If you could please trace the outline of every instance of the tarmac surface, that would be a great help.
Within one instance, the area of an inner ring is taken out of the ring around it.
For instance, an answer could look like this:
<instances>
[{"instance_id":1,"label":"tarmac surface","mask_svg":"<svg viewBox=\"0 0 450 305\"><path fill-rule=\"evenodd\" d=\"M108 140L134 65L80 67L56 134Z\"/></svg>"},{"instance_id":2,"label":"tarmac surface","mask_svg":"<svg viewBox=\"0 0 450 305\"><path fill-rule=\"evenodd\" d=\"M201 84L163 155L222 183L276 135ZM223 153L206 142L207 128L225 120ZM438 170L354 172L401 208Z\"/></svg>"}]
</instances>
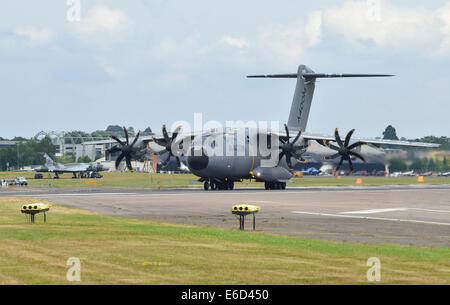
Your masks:
<instances>
[{"instance_id":1,"label":"tarmac surface","mask_svg":"<svg viewBox=\"0 0 450 305\"><path fill-rule=\"evenodd\" d=\"M72 189L30 189L1 191L0 196L22 196L42 198L55 203L107 214L185 224L238 229L239 225L237 217L231 214L231 207L236 204L255 204L261 206L261 210L256 216L256 230L264 232L316 239L365 243L385 243L426 246L450 246L450 185L430 186L350 187L294 187L278 191L268 191L261 189L238 189L234 191L205 191L198 189L165 189L167 190L86 188ZM246 230L252 230L252 217L248 216L246 222ZM51 212L49 218L51 222Z\"/></svg>"}]
</instances>

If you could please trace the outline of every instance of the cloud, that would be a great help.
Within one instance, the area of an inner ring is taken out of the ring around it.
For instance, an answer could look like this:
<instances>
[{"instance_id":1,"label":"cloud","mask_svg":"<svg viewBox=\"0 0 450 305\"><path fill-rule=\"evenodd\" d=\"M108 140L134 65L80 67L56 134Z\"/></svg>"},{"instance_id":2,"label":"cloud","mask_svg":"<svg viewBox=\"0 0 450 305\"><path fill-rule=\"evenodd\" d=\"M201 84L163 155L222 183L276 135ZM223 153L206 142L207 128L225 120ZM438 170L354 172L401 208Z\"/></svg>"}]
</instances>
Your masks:
<instances>
[{"instance_id":1,"label":"cloud","mask_svg":"<svg viewBox=\"0 0 450 305\"><path fill-rule=\"evenodd\" d=\"M311 13L308 17L308 21L305 27L305 32L307 39L308 45L311 46L315 45L321 42L321 33L322 19L322 15L323 15L321 11L316 11Z\"/></svg>"},{"instance_id":2,"label":"cloud","mask_svg":"<svg viewBox=\"0 0 450 305\"><path fill-rule=\"evenodd\" d=\"M291 65L299 62L300 58L304 55L308 48L316 45L321 42L322 20L322 12L316 11L309 14L307 20L307 24L295 23L287 26L283 25L273 25L267 30L261 33L260 38L261 43L264 53L268 51L277 56L279 60Z\"/></svg>"},{"instance_id":3,"label":"cloud","mask_svg":"<svg viewBox=\"0 0 450 305\"><path fill-rule=\"evenodd\" d=\"M437 55L444 54L448 53L450 50L450 1L445 4L446 5L439 9L438 9L437 13L438 17L442 23L443 23L441 28L440 29L441 34L444 36L439 47L439 50L437 51Z\"/></svg>"},{"instance_id":4,"label":"cloud","mask_svg":"<svg viewBox=\"0 0 450 305\"><path fill-rule=\"evenodd\" d=\"M20 27L15 29L14 30L14 34L20 37L23 37L33 44L43 44L47 43L53 39L55 35L54 31L51 28L47 27L40 29L33 27Z\"/></svg>"},{"instance_id":5,"label":"cloud","mask_svg":"<svg viewBox=\"0 0 450 305\"><path fill-rule=\"evenodd\" d=\"M324 26L329 33L341 35L348 44L360 48L366 48L366 50L381 50L389 52L415 52L430 55L434 53L441 42L443 38L446 42L442 32L450 32L450 23L449 2L447 2L446 9L433 10L419 7L413 8L398 7L394 5L389 1L380 2L379 12L377 18L371 18L370 13L372 8L367 1L361 1L347 0L343 5L326 9L323 14ZM446 27L442 28L442 23L443 19L449 21Z\"/></svg>"},{"instance_id":6,"label":"cloud","mask_svg":"<svg viewBox=\"0 0 450 305\"><path fill-rule=\"evenodd\" d=\"M90 34L100 32L119 32L125 30L129 25L129 21L125 14L121 11L116 9L111 9L105 6L96 6L88 12L86 17L78 24L77 29L78 32L84 34Z\"/></svg>"},{"instance_id":7,"label":"cloud","mask_svg":"<svg viewBox=\"0 0 450 305\"><path fill-rule=\"evenodd\" d=\"M246 40L242 39L234 38L230 36L225 36L220 40L223 42L231 46L236 47L240 49L247 47L249 47L249 44Z\"/></svg>"}]
</instances>

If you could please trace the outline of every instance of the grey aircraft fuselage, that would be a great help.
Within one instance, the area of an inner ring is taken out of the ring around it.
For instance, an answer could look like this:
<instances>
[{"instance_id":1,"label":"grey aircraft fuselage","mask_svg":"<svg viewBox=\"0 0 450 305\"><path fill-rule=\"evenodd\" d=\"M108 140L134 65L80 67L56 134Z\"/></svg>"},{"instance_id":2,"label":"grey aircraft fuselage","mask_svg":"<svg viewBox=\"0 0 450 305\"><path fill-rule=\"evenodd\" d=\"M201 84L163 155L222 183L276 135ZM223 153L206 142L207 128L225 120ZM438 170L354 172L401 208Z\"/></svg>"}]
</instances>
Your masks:
<instances>
[{"instance_id":1,"label":"grey aircraft fuselage","mask_svg":"<svg viewBox=\"0 0 450 305\"><path fill-rule=\"evenodd\" d=\"M285 182L293 176L290 172L284 157L280 160L279 165L276 159L271 162L271 155L266 152L263 155L257 145L251 145L247 137L243 138L237 135L243 134L239 132L233 133L225 132L213 135L203 136L203 143L202 147L203 151L195 155L190 148L191 154L186 157L186 165L193 174L200 177L204 180L211 179L235 181L253 178L264 181L270 173L272 179L281 182ZM222 141L223 148L216 149L216 147L212 147L211 143L217 143ZM267 164L271 164L273 168L269 173L261 166L267 167ZM266 133L262 134L257 134L258 144L261 137L267 137ZM213 152L207 153L205 145ZM266 164L261 163L266 162Z\"/></svg>"}]
</instances>

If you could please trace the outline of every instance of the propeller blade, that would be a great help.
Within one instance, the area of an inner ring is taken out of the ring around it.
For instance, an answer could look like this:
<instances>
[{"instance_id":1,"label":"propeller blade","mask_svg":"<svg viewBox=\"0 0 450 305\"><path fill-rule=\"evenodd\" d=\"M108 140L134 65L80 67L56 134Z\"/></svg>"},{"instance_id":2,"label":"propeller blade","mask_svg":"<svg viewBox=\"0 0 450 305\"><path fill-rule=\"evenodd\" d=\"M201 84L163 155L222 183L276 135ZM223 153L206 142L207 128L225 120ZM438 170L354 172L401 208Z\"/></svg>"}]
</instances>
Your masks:
<instances>
[{"instance_id":1,"label":"propeller blade","mask_svg":"<svg viewBox=\"0 0 450 305\"><path fill-rule=\"evenodd\" d=\"M323 156L323 158L321 159L325 160L329 160L334 159L340 156L340 155L341 154L338 153L334 154L330 156Z\"/></svg>"},{"instance_id":2,"label":"propeller blade","mask_svg":"<svg viewBox=\"0 0 450 305\"><path fill-rule=\"evenodd\" d=\"M181 130L182 126L178 126L174 131L172 135L172 141L174 141L178 135L179 131Z\"/></svg>"},{"instance_id":3,"label":"propeller blade","mask_svg":"<svg viewBox=\"0 0 450 305\"><path fill-rule=\"evenodd\" d=\"M115 147L112 147L108 149L105 151L106 155L120 151L121 151L121 148L117 146L113 146Z\"/></svg>"},{"instance_id":4,"label":"propeller blade","mask_svg":"<svg viewBox=\"0 0 450 305\"><path fill-rule=\"evenodd\" d=\"M123 126L124 133L126 138L126 142L129 146L129 138L127 130L125 126Z\"/></svg>"},{"instance_id":5,"label":"propeller blade","mask_svg":"<svg viewBox=\"0 0 450 305\"><path fill-rule=\"evenodd\" d=\"M164 138L167 143L170 142L170 138L169 137L166 129L166 125L163 125L162 127L162 131Z\"/></svg>"},{"instance_id":6,"label":"propeller blade","mask_svg":"<svg viewBox=\"0 0 450 305\"><path fill-rule=\"evenodd\" d=\"M292 143L295 144L297 142L301 135L302 131L302 129L300 129L298 134L297 135L294 139Z\"/></svg>"},{"instance_id":7,"label":"propeller blade","mask_svg":"<svg viewBox=\"0 0 450 305\"><path fill-rule=\"evenodd\" d=\"M359 141L358 142L351 144L353 145L348 146L349 151L350 150L363 145L366 145L367 143Z\"/></svg>"},{"instance_id":8,"label":"propeller blade","mask_svg":"<svg viewBox=\"0 0 450 305\"><path fill-rule=\"evenodd\" d=\"M120 139L115 136L111 136L109 137L113 139L123 146L126 144L120 140Z\"/></svg>"},{"instance_id":9,"label":"propeller blade","mask_svg":"<svg viewBox=\"0 0 450 305\"><path fill-rule=\"evenodd\" d=\"M336 127L335 132L335 137L336 141L340 147L343 147L343 144L338 132L338 130Z\"/></svg>"},{"instance_id":10,"label":"propeller blade","mask_svg":"<svg viewBox=\"0 0 450 305\"><path fill-rule=\"evenodd\" d=\"M365 164L366 162L366 161L363 156L355 152L349 152L349 154L354 156L358 158L364 162Z\"/></svg>"},{"instance_id":11,"label":"propeller blade","mask_svg":"<svg viewBox=\"0 0 450 305\"><path fill-rule=\"evenodd\" d=\"M327 143L326 146L334 150L339 151L340 149L340 148L330 143Z\"/></svg>"},{"instance_id":12,"label":"propeller blade","mask_svg":"<svg viewBox=\"0 0 450 305\"><path fill-rule=\"evenodd\" d=\"M130 171L134 171L133 170L131 163L131 159L128 154L126 157L126 163L127 167Z\"/></svg>"},{"instance_id":13,"label":"propeller blade","mask_svg":"<svg viewBox=\"0 0 450 305\"><path fill-rule=\"evenodd\" d=\"M181 162L179 157L177 156L176 158L178 169L182 168L181 167Z\"/></svg>"},{"instance_id":14,"label":"propeller blade","mask_svg":"<svg viewBox=\"0 0 450 305\"><path fill-rule=\"evenodd\" d=\"M131 145L132 148L137 141L138 140L141 133L141 131L138 131L138 132L134 140Z\"/></svg>"},{"instance_id":15,"label":"propeller blade","mask_svg":"<svg viewBox=\"0 0 450 305\"><path fill-rule=\"evenodd\" d=\"M165 167L170 159L170 152L166 151L163 152L163 153L159 155L159 159L162 166Z\"/></svg>"},{"instance_id":16,"label":"propeller blade","mask_svg":"<svg viewBox=\"0 0 450 305\"><path fill-rule=\"evenodd\" d=\"M349 134L347 134L345 139L344 146L347 147L349 143L351 137L355 130L356 129L352 129L352 130L347 133Z\"/></svg>"},{"instance_id":17,"label":"propeller blade","mask_svg":"<svg viewBox=\"0 0 450 305\"><path fill-rule=\"evenodd\" d=\"M125 156L126 155L122 152L116 160L115 163L115 168L118 169L118 168L120 164L120 163Z\"/></svg>"},{"instance_id":18,"label":"propeller blade","mask_svg":"<svg viewBox=\"0 0 450 305\"><path fill-rule=\"evenodd\" d=\"M170 160L170 154L168 154L166 159L162 162L162 167L165 168L168 164Z\"/></svg>"},{"instance_id":19,"label":"propeller blade","mask_svg":"<svg viewBox=\"0 0 450 305\"><path fill-rule=\"evenodd\" d=\"M291 169L293 168L292 165L291 161L292 157L292 156L290 152L286 152L286 162L289 168Z\"/></svg>"},{"instance_id":20,"label":"propeller blade","mask_svg":"<svg viewBox=\"0 0 450 305\"><path fill-rule=\"evenodd\" d=\"M287 124L284 124L285 129L287 138L287 143L290 143L290 139L289 130Z\"/></svg>"},{"instance_id":21,"label":"propeller blade","mask_svg":"<svg viewBox=\"0 0 450 305\"><path fill-rule=\"evenodd\" d=\"M354 173L354 169L353 164L351 160L351 159L348 160L350 168L352 175Z\"/></svg>"}]
</instances>

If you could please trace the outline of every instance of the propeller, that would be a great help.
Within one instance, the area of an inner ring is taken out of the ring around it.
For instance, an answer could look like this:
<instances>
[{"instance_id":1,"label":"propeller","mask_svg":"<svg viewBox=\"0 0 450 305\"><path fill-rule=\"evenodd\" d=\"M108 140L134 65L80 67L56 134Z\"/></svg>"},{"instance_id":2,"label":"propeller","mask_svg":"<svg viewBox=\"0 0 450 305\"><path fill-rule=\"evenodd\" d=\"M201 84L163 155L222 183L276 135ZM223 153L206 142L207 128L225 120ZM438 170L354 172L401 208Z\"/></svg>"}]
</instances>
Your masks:
<instances>
[{"instance_id":1,"label":"propeller","mask_svg":"<svg viewBox=\"0 0 450 305\"><path fill-rule=\"evenodd\" d=\"M106 151L106 156L112 153L121 152L118 158L116 159L115 164L116 169L117 169L121 161L125 158L126 163L127 167L130 171L134 171L133 170L131 163L132 158L136 155L136 152L140 149L134 146L139 138L141 131L138 132L135 138L131 144L129 142L129 137L128 132L125 126L123 128L126 140L125 143L116 136L110 136L110 138L115 140L119 145L114 146L107 150Z\"/></svg>"},{"instance_id":2,"label":"propeller","mask_svg":"<svg viewBox=\"0 0 450 305\"><path fill-rule=\"evenodd\" d=\"M338 152L333 155L329 156L324 156L322 160L327 160L334 159L340 156L341 158L339 163L336 169L338 171L342 164L344 160L348 162L352 173L355 171L353 166L352 159L358 158L364 162L366 162L363 156L356 152L352 151L354 149L360 146L368 144L367 143L359 141L349 145L350 140L353 133L354 133L355 129L353 129L347 133L344 142L340 139L337 127L335 130L335 139L338 145L338 146L328 143L324 139L323 144L332 149Z\"/></svg>"},{"instance_id":3,"label":"propeller","mask_svg":"<svg viewBox=\"0 0 450 305\"><path fill-rule=\"evenodd\" d=\"M279 147L280 151L278 165L281 160L283 156L286 156L286 162L290 169L293 169L291 159L294 158L302 162L308 162L302 158L302 155L310 145L309 144L301 145L296 145L296 143L299 139L302 133L302 129L300 129L297 135L291 143L290 138L288 126L284 123L285 130L286 132L287 140L280 138L281 145Z\"/></svg>"},{"instance_id":4,"label":"propeller","mask_svg":"<svg viewBox=\"0 0 450 305\"><path fill-rule=\"evenodd\" d=\"M153 137L153 140L159 145L165 147L165 151L161 152L162 168L166 167L170 160L171 155L172 156L176 157L177 164L178 168L181 168L181 162L179 156L174 154L172 150L172 145L177 137L182 126L178 126L174 131L172 134L172 138L171 136L170 138L167 132L166 125L163 125L162 128L163 139L157 139Z\"/></svg>"}]
</instances>

